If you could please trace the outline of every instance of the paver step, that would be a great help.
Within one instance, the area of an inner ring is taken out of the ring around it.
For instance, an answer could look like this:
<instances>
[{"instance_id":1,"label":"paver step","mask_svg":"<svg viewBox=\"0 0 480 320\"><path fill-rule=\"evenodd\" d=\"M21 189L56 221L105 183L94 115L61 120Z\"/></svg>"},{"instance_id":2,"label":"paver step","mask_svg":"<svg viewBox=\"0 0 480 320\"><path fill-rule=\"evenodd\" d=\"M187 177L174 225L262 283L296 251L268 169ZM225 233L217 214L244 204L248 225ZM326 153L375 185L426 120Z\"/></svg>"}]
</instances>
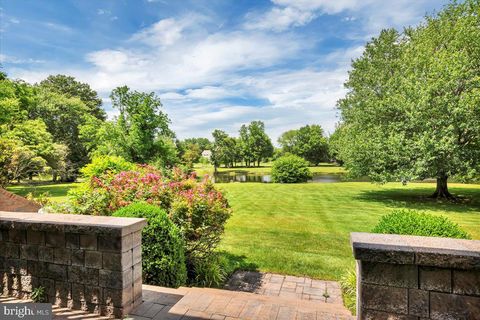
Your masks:
<instances>
[{"instance_id":1,"label":"paver step","mask_svg":"<svg viewBox=\"0 0 480 320\"><path fill-rule=\"evenodd\" d=\"M311 319L317 320L336 319L353 319L350 313L341 304L316 301L308 301L300 299L262 295L246 292L241 292L209 288L185 288L173 289L143 285L144 303L132 312L131 319L142 320L152 319L159 320L213 319L228 320L240 319L271 320L282 320Z\"/></svg>"}]
</instances>

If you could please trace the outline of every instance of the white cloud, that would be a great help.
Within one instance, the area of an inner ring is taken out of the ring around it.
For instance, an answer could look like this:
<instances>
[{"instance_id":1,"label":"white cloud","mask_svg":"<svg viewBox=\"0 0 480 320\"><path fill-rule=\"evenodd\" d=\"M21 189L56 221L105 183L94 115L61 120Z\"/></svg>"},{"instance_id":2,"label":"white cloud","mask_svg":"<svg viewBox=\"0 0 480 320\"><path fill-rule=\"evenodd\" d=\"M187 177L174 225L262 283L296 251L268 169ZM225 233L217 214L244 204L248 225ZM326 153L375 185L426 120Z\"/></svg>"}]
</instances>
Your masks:
<instances>
[{"instance_id":1,"label":"white cloud","mask_svg":"<svg viewBox=\"0 0 480 320\"><path fill-rule=\"evenodd\" d=\"M246 17L245 27L248 29L253 29L281 31L291 27L297 27L305 25L319 16L324 14L333 15L343 13L351 14L349 16L342 18L346 21L362 21L359 25L361 32L367 32L367 39L378 32L383 28L390 27L401 28L418 22L427 11L421 8L429 8L438 4L436 0L420 0L416 1L406 0L387 1L381 0L271 0L274 5L271 9L261 13L255 12L250 12Z\"/></svg>"},{"instance_id":2,"label":"white cloud","mask_svg":"<svg viewBox=\"0 0 480 320\"><path fill-rule=\"evenodd\" d=\"M315 14L310 11L303 11L293 7L287 7L283 8L275 7L269 11L262 15L254 14L250 14L247 18L248 20L245 25L246 29L254 29L280 31L285 30L292 26L302 26L308 23L315 18Z\"/></svg>"},{"instance_id":3,"label":"white cloud","mask_svg":"<svg viewBox=\"0 0 480 320\"><path fill-rule=\"evenodd\" d=\"M214 128L219 128L225 130L230 134L237 135L240 125L255 120L261 120L265 122L268 133L275 141L284 130L297 128L308 123L320 124L329 133L333 132L336 119L335 102L345 94L343 83L346 78L346 68L340 68L331 70L321 71L309 69L290 71L271 72L260 75L238 78L228 81L221 86L213 90L217 93L224 92L225 96L213 95L209 97L202 95L202 99L191 98L190 94L196 90L209 91L211 87L192 90L187 90L186 94L170 93L160 95L169 115L172 119L173 128L179 137L202 136L208 137ZM219 101L223 98L229 97L232 92L242 92L238 96L248 96L266 102L259 106L238 105Z\"/></svg>"},{"instance_id":4,"label":"white cloud","mask_svg":"<svg viewBox=\"0 0 480 320\"><path fill-rule=\"evenodd\" d=\"M292 7L305 11L312 11L319 10L323 12L323 13L332 14L338 13L345 10L358 8L360 6L372 2L372 0L272 0L272 2L279 6Z\"/></svg>"},{"instance_id":5,"label":"white cloud","mask_svg":"<svg viewBox=\"0 0 480 320\"><path fill-rule=\"evenodd\" d=\"M167 18L169 19L164 19L157 22L150 27L143 30L132 37L132 40L137 40L145 43L152 46L159 46L157 45L166 46L171 45L181 38L183 29L184 29L186 21L179 21L173 18Z\"/></svg>"},{"instance_id":6,"label":"white cloud","mask_svg":"<svg viewBox=\"0 0 480 320\"><path fill-rule=\"evenodd\" d=\"M216 99L220 99L224 98L231 97L238 95L238 92L232 92L228 90L224 87L214 86L205 86L205 87L194 89L189 89L186 91L187 95L188 98L195 99L210 99L208 100Z\"/></svg>"},{"instance_id":7,"label":"white cloud","mask_svg":"<svg viewBox=\"0 0 480 320\"><path fill-rule=\"evenodd\" d=\"M14 24L18 24L21 22L17 19L15 18L11 18L10 17L9 22Z\"/></svg>"},{"instance_id":8,"label":"white cloud","mask_svg":"<svg viewBox=\"0 0 480 320\"><path fill-rule=\"evenodd\" d=\"M141 90L164 90L200 87L212 85L227 78L229 74L241 71L267 67L272 66L284 59L295 55L304 45L288 37L280 36L273 37L261 33L229 32L225 33L214 33L204 37L200 35L190 34L168 47L164 47L159 44L155 47L144 48L138 47L135 43L131 43L134 49L119 48L96 51L87 55L86 59L94 65L89 81L97 90L107 91L116 86L126 84ZM288 41L289 47L284 46Z\"/></svg>"},{"instance_id":9,"label":"white cloud","mask_svg":"<svg viewBox=\"0 0 480 320\"><path fill-rule=\"evenodd\" d=\"M57 32L70 33L72 32L72 29L69 27L65 25L57 23L51 22L44 22L43 25L44 26Z\"/></svg>"},{"instance_id":10,"label":"white cloud","mask_svg":"<svg viewBox=\"0 0 480 320\"><path fill-rule=\"evenodd\" d=\"M30 58L27 59L19 58L3 54L0 54L0 63L20 64L37 64L44 63L47 61L43 60Z\"/></svg>"}]
</instances>

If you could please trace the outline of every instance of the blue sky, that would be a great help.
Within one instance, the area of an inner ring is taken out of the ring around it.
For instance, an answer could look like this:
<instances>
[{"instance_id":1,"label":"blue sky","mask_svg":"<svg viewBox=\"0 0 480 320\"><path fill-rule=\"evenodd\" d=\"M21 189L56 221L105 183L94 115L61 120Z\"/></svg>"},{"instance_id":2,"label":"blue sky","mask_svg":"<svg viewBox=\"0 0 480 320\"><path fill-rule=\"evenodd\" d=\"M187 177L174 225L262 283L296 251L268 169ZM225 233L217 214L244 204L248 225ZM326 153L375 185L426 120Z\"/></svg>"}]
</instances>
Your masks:
<instances>
[{"instance_id":1,"label":"blue sky","mask_svg":"<svg viewBox=\"0 0 480 320\"><path fill-rule=\"evenodd\" d=\"M135 90L156 92L160 97L165 109L172 121L172 127L180 138L198 136L209 137L213 129L222 129L235 136L241 124L256 120L264 121L268 132L274 140L283 132L307 124L321 124L327 133L332 133L338 119L334 103L346 93L343 86L352 59L361 55L365 43L383 28L393 27L398 29L419 23L425 14L441 9L447 1L431 0L273 0L269 1L213 0L172 1L162 0L1 0L1 22L0 57L3 68L10 77L23 79L32 83L40 81L50 74L68 74L90 84L104 100L104 106L110 117L116 116L108 97L113 88L125 84Z\"/></svg>"}]
</instances>

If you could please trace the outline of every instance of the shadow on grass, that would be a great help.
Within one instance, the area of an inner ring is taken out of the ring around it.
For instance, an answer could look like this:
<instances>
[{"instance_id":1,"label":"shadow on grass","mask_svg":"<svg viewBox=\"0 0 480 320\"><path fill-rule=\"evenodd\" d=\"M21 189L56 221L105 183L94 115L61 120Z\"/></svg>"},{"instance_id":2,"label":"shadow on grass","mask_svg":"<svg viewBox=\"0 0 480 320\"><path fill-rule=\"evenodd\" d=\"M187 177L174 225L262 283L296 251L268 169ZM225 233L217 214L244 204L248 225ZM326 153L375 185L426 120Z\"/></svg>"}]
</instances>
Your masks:
<instances>
[{"instance_id":1,"label":"shadow on grass","mask_svg":"<svg viewBox=\"0 0 480 320\"><path fill-rule=\"evenodd\" d=\"M247 271L257 271L259 266L254 263L246 261L247 256L241 255L236 255L223 250L218 252L218 255L221 262L228 277L232 275L236 271L240 270Z\"/></svg>"},{"instance_id":2,"label":"shadow on grass","mask_svg":"<svg viewBox=\"0 0 480 320\"><path fill-rule=\"evenodd\" d=\"M453 187L449 189L451 193L460 198L456 203L448 200L442 200L430 198L434 191L431 187L418 188L405 190L394 189L384 190L362 191L356 198L363 201L380 202L387 206L395 208L399 207L403 207L420 210L443 211L450 211L460 213L467 213L476 212L480 214L480 189L472 188L457 188Z\"/></svg>"},{"instance_id":3,"label":"shadow on grass","mask_svg":"<svg viewBox=\"0 0 480 320\"><path fill-rule=\"evenodd\" d=\"M218 252L226 274L225 282L222 288L234 291L254 292L262 285L262 274L258 271L258 267L255 263L247 262L246 260L246 256L240 255L235 255L225 251Z\"/></svg>"}]
</instances>

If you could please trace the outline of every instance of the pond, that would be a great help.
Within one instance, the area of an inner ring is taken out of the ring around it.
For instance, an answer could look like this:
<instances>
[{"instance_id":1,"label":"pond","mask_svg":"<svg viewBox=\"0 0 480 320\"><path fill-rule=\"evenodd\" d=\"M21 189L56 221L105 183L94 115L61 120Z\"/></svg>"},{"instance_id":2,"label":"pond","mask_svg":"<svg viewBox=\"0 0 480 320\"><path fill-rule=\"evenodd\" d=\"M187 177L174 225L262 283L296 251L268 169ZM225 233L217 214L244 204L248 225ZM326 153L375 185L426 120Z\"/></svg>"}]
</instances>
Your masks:
<instances>
[{"instance_id":1,"label":"pond","mask_svg":"<svg viewBox=\"0 0 480 320\"><path fill-rule=\"evenodd\" d=\"M252 173L248 173L243 171L230 171L228 172L217 172L213 177L214 183L248 182L267 183L271 182L271 174ZM313 178L307 182L314 183L333 183L342 182L342 174L333 174L317 173L313 173Z\"/></svg>"}]
</instances>

